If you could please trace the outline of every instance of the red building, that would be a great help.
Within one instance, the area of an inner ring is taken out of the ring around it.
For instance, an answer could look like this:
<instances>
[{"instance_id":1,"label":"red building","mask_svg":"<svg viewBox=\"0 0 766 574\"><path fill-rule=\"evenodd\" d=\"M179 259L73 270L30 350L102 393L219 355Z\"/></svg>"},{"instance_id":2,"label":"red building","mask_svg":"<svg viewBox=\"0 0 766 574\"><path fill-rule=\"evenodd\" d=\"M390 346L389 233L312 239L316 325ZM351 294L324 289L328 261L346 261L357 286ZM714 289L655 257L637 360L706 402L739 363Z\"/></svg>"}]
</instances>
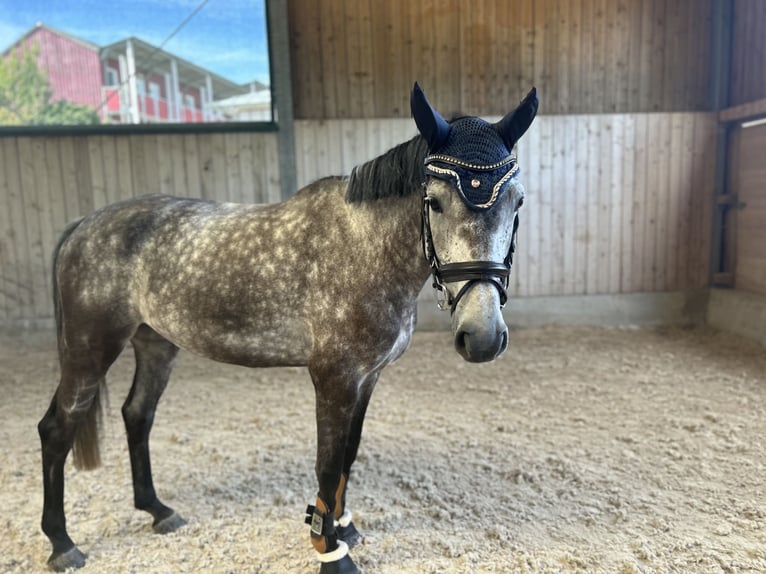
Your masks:
<instances>
[{"instance_id":1,"label":"red building","mask_svg":"<svg viewBox=\"0 0 766 574\"><path fill-rule=\"evenodd\" d=\"M239 85L139 39L132 37L105 47L100 47L60 31L38 23L2 55L6 57L16 49L24 50L36 46L38 50L38 66L47 73L55 101L64 99L96 109L103 122L120 123L213 122L236 119L212 105L215 100L223 100L250 92L249 87Z\"/></svg>"},{"instance_id":2,"label":"red building","mask_svg":"<svg viewBox=\"0 0 766 574\"><path fill-rule=\"evenodd\" d=\"M64 99L72 102L98 108L101 102L100 94L102 81L99 47L86 41L53 29L38 23L3 54L4 57L17 49L24 51L36 46L38 50L38 66L46 72L51 86L53 102Z\"/></svg>"},{"instance_id":3,"label":"red building","mask_svg":"<svg viewBox=\"0 0 766 574\"><path fill-rule=\"evenodd\" d=\"M234 83L143 41L133 37L102 48L100 53L103 69L102 100L106 101L107 114L110 120L122 123L183 122L199 122L222 121L230 119L213 107L212 103L217 99L223 99L249 92L248 88Z\"/></svg>"}]
</instances>

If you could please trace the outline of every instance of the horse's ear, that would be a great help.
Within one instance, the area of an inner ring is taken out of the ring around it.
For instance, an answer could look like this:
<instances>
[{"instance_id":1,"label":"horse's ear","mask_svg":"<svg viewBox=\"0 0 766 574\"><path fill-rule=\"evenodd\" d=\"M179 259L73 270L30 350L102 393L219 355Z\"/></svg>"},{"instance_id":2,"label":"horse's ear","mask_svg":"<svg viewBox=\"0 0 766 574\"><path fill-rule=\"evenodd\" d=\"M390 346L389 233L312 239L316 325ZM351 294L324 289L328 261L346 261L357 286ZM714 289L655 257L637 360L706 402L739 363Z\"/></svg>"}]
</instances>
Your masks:
<instances>
[{"instance_id":1,"label":"horse's ear","mask_svg":"<svg viewBox=\"0 0 766 574\"><path fill-rule=\"evenodd\" d=\"M430 150L433 151L439 148L446 140L450 130L448 122L431 106L422 90L417 82L415 82L411 96L411 112L419 131L426 141Z\"/></svg>"},{"instance_id":2,"label":"horse's ear","mask_svg":"<svg viewBox=\"0 0 766 574\"><path fill-rule=\"evenodd\" d=\"M515 144L527 130L530 126L538 110L539 101L536 89L533 87L516 109L510 112L503 118L494 125L506 144L508 150L512 150Z\"/></svg>"}]
</instances>

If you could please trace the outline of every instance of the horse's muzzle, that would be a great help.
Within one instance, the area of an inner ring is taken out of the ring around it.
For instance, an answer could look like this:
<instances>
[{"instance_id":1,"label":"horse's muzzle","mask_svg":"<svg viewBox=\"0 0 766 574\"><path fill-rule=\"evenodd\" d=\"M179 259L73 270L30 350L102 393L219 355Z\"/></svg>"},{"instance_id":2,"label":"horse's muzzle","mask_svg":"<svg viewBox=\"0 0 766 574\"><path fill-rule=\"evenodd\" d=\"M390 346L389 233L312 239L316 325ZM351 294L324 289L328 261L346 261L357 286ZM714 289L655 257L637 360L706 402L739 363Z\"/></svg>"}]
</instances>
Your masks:
<instances>
[{"instance_id":1,"label":"horse's muzzle","mask_svg":"<svg viewBox=\"0 0 766 574\"><path fill-rule=\"evenodd\" d=\"M482 336L462 330L455 334L455 347L458 353L467 361L476 363L492 361L499 356L507 349L508 343L508 330L507 327L492 337Z\"/></svg>"},{"instance_id":2,"label":"horse's muzzle","mask_svg":"<svg viewBox=\"0 0 766 574\"><path fill-rule=\"evenodd\" d=\"M508 329L504 321L500 307L497 290L490 284L476 284L467 294L456 310L453 316L453 328L455 347L456 351L467 361L476 363L492 361L503 353L508 348Z\"/></svg>"}]
</instances>

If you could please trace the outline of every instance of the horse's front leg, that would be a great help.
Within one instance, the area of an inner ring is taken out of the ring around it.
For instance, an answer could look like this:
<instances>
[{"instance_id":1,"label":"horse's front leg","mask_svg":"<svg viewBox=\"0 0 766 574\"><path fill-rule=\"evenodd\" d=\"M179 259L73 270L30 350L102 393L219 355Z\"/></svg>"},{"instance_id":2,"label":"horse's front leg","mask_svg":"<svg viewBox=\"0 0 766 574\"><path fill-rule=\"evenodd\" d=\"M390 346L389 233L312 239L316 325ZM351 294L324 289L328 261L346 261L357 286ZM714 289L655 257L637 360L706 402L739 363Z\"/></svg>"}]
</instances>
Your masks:
<instances>
[{"instance_id":1,"label":"horse's front leg","mask_svg":"<svg viewBox=\"0 0 766 574\"><path fill-rule=\"evenodd\" d=\"M311 541L321 564L320 574L351 574L359 572L348 554L348 544L337 536L335 511L339 492L343 492L345 480L343 476L345 457L355 409L359 395L359 381L342 373L332 372L317 368L310 368L316 392L317 446L316 473L319 489L315 506L309 508L307 520L311 527Z\"/></svg>"},{"instance_id":2,"label":"horse's front leg","mask_svg":"<svg viewBox=\"0 0 766 574\"><path fill-rule=\"evenodd\" d=\"M379 372L373 372L360 382L357 400L352 417L349 435L344 458L343 471L336 495L335 517L336 531L339 538L348 544L350 549L362 542L364 537L356 528L353 522L352 515L346 504L346 490L352 466L357 456L363 428L364 420L369 402L379 376Z\"/></svg>"}]
</instances>

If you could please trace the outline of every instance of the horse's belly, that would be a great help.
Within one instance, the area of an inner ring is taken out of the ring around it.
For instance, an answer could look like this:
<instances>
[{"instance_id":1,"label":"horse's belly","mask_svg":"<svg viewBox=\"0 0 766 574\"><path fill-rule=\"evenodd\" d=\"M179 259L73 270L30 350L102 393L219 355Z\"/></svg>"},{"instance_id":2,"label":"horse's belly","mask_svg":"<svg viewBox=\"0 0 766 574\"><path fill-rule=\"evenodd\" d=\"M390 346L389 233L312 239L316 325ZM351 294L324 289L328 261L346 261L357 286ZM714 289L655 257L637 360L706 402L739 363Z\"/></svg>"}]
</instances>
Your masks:
<instances>
[{"instance_id":1,"label":"horse's belly","mask_svg":"<svg viewBox=\"0 0 766 574\"><path fill-rule=\"evenodd\" d=\"M309 328L303 321L292 319L285 319L275 326L252 326L198 325L194 328L175 329L158 325L150 325L161 334L181 348L217 361L252 367L291 366L306 366L312 350L312 341Z\"/></svg>"}]
</instances>

